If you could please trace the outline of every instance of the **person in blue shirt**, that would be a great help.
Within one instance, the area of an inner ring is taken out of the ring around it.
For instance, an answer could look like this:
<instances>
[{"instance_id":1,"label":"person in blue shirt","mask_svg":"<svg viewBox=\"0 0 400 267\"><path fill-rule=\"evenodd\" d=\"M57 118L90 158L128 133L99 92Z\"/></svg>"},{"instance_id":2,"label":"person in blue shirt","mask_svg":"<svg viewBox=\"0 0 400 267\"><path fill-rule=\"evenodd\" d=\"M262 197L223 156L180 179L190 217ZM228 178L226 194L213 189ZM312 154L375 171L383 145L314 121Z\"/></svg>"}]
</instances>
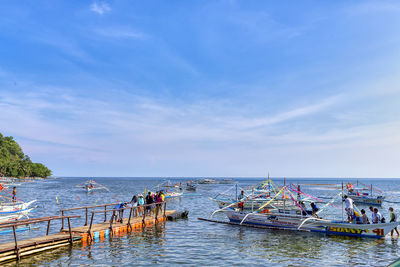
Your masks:
<instances>
[{"instance_id":1,"label":"person in blue shirt","mask_svg":"<svg viewBox=\"0 0 400 267\"><path fill-rule=\"evenodd\" d=\"M127 205L126 204L122 202L122 203L117 204L114 208L114 209L118 210L119 219L116 220L121 223L123 222L123 210L124 212L123 208Z\"/></svg>"},{"instance_id":2,"label":"person in blue shirt","mask_svg":"<svg viewBox=\"0 0 400 267\"><path fill-rule=\"evenodd\" d=\"M312 209L312 216L317 217L315 218L319 218L318 214L316 213L320 210L319 209L315 203L313 201L310 205Z\"/></svg>"}]
</instances>

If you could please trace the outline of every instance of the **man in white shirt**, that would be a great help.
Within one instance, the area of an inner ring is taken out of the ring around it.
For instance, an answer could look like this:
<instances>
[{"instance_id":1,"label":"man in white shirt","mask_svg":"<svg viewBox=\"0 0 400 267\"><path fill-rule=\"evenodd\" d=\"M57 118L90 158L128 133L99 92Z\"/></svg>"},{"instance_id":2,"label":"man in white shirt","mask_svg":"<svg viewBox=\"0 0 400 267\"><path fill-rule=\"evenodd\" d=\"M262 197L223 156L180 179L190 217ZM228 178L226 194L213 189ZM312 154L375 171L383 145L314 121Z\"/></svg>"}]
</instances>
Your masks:
<instances>
[{"instance_id":1,"label":"man in white shirt","mask_svg":"<svg viewBox=\"0 0 400 267\"><path fill-rule=\"evenodd\" d=\"M351 223L353 219L354 214L353 205L353 200L346 195L344 197L345 204L345 208L348 218L348 222Z\"/></svg>"},{"instance_id":2,"label":"man in white shirt","mask_svg":"<svg viewBox=\"0 0 400 267\"><path fill-rule=\"evenodd\" d=\"M371 212L371 222L374 223L375 223L376 217L374 211L374 209L371 205L369 208Z\"/></svg>"},{"instance_id":3,"label":"man in white shirt","mask_svg":"<svg viewBox=\"0 0 400 267\"><path fill-rule=\"evenodd\" d=\"M382 216L379 212L377 208L374 208L374 210L375 220L372 222L376 224L381 222Z\"/></svg>"}]
</instances>

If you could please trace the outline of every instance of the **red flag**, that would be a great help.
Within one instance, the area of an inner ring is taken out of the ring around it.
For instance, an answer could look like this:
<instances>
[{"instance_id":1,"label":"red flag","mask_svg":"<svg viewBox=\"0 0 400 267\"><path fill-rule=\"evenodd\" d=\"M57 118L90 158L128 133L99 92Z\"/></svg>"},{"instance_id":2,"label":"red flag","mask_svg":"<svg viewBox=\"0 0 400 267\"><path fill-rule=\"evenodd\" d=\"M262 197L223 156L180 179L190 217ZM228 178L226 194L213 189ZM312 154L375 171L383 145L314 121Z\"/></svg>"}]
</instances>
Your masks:
<instances>
[{"instance_id":1,"label":"red flag","mask_svg":"<svg viewBox=\"0 0 400 267\"><path fill-rule=\"evenodd\" d=\"M1 185L0 183L0 191L2 191L3 187L2 183Z\"/></svg>"}]
</instances>

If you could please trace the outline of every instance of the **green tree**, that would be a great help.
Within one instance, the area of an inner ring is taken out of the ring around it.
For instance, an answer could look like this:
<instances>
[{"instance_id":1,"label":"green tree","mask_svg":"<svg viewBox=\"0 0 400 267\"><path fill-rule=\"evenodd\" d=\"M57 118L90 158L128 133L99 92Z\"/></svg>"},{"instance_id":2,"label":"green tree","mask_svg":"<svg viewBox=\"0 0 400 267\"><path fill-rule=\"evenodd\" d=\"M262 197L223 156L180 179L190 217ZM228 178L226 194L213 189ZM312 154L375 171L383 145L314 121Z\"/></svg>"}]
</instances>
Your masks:
<instances>
[{"instance_id":1,"label":"green tree","mask_svg":"<svg viewBox=\"0 0 400 267\"><path fill-rule=\"evenodd\" d=\"M19 177L27 177L31 176L40 177L46 177L50 176L52 172L47 167L40 163L32 163L32 162L29 156L24 154L22 149L16 141L11 137L5 137L0 132L0 176Z\"/></svg>"}]
</instances>

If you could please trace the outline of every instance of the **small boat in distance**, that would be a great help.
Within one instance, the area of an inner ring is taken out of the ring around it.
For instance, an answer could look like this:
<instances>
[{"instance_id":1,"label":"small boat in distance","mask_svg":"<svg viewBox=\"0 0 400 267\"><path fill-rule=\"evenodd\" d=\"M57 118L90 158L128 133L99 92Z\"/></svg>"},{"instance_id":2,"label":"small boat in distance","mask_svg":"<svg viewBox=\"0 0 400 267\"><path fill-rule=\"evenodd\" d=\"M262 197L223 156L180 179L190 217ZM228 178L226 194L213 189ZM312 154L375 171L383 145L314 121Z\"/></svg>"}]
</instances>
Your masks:
<instances>
[{"instance_id":1,"label":"small boat in distance","mask_svg":"<svg viewBox=\"0 0 400 267\"><path fill-rule=\"evenodd\" d=\"M185 190L188 191L196 191L196 185L192 183L189 183L189 181L186 185Z\"/></svg>"},{"instance_id":2,"label":"small boat in distance","mask_svg":"<svg viewBox=\"0 0 400 267\"><path fill-rule=\"evenodd\" d=\"M231 178L225 178L221 180L220 179L219 184L232 184L236 182Z\"/></svg>"},{"instance_id":3,"label":"small boat in distance","mask_svg":"<svg viewBox=\"0 0 400 267\"><path fill-rule=\"evenodd\" d=\"M382 191L379 190L375 188L374 189L372 185L370 186L366 185L358 181L355 184L347 183L346 186L347 195L357 204L370 205L381 206L385 198L386 197L382 195ZM380 193L374 195L373 191ZM361 185L361 187L357 187L357 185Z\"/></svg>"},{"instance_id":4,"label":"small boat in distance","mask_svg":"<svg viewBox=\"0 0 400 267\"><path fill-rule=\"evenodd\" d=\"M199 184L217 184L218 182L217 183L216 179L207 178L205 179L201 179L196 182Z\"/></svg>"},{"instance_id":5,"label":"small boat in distance","mask_svg":"<svg viewBox=\"0 0 400 267\"><path fill-rule=\"evenodd\" d=\"M84 188L87 193L94 192L96 190L105 190L109 192L110 190L106 187L98 183L93 180L88 180L84 182L75 186L76 187L80 188Z\"/></svg>"}]
</instances>

